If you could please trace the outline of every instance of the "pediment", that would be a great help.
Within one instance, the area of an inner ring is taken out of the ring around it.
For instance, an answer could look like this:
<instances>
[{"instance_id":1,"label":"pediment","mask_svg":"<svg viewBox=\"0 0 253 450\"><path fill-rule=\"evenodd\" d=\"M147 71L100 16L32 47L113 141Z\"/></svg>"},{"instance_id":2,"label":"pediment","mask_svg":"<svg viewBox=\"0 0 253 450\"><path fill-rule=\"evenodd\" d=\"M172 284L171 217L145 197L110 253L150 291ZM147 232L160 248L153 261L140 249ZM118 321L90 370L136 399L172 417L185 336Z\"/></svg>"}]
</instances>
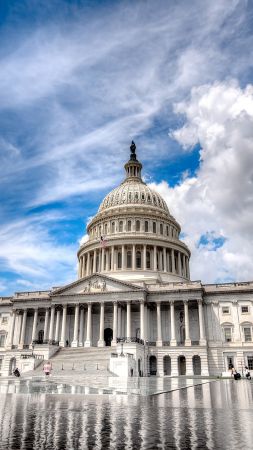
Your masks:
<instances>
[{"instance_id":1,"label":"pediment","mask_svg":"<svg viewBox=\"0 0 253 450\"><path fill-rule=\"evenodd\" d=\"M67 295L80 294L91 294L102 293L115 292L138 291L143 291L143 289L135 285L117 280L107 276L98 274L94 274L57 289L52 292L51 296Z\"/></svg>"}]
</instances>

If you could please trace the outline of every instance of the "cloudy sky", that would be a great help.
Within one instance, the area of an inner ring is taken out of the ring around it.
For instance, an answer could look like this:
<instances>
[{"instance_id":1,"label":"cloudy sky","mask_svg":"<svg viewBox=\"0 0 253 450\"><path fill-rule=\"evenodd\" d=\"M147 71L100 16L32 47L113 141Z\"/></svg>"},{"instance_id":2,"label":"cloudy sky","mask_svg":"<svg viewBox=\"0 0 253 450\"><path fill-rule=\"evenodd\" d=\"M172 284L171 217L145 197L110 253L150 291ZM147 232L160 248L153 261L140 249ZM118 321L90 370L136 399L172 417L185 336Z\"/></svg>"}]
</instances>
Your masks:
<instances>
[{"instance_id":1,"label":"cloudy sky","mask_svg":"<svg viewBox=\"0 0 253 450\"><path fill-rule=\"evenodd\" d=\"M128 158L131 139L136 141L138 157L143 162L145 180L164 196L172 213L182 225L182 237L192 250L191 267L192 279L201 279L204 283L253 280L253 33L253 3L246 0L174 0L123 0L49 0L6 0L0 3L0 294L11 295L14 291L43 289L75 280L77 267L76 253L88 219L94 215L105 194L122 180L124 163Z\"/></svg>"}]
</instances>

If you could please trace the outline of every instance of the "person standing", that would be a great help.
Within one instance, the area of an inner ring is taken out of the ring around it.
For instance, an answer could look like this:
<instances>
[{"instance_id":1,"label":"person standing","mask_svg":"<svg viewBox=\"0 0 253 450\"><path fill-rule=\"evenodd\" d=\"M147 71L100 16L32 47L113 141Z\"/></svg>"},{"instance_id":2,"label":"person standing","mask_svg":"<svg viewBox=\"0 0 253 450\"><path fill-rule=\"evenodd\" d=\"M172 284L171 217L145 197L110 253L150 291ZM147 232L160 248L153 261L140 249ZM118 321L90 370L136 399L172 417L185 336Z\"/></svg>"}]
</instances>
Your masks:
<instances>
[{"instance_id":1,"label":"person standing","mask_svg":"<svg viewBox=\"0 0 253 450\"><path fill-rule=\"evenodd\" d=\"M51 374L52 366L50 362L51 361L47 361L43 366L43 370L45 375L48 376Z\"/></svg>"}]
</instances>

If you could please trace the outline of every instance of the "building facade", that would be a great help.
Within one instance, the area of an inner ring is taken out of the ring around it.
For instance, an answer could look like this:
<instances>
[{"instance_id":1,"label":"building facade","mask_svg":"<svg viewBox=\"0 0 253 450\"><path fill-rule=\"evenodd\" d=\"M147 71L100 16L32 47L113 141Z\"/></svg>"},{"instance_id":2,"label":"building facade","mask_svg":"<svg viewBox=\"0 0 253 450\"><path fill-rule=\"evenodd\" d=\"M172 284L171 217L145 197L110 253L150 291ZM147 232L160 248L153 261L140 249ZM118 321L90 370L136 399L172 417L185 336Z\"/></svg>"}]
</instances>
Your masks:
<instances>
[{"instance_id":1,"label":"building facade","mask_svg":"<svg viewBox=\"0 0 253 450\"><path fill-rule=\"evenodd\" d=\"M180 226L171 214L163 198L144 183L141 176L142 164L137 160L134 143L132 142L130 158L125 165L126 176L124 181L106 196L87 228L88 240L78 249L78 279L69 285L45 291L29 292L18 292L12 297L1 297L0 305L0 374L7 375L26 353L29 360L29 352L48 357L61 347L83 348L111 346L114 353L126 352L133 355L134 367L131 374L140 375L174 376L181 375L219 375L233 365L240 371L246 366L253 370L253 282L206 285L190 279L190 251L180 239Z\"/></svg>"}]
</instances>

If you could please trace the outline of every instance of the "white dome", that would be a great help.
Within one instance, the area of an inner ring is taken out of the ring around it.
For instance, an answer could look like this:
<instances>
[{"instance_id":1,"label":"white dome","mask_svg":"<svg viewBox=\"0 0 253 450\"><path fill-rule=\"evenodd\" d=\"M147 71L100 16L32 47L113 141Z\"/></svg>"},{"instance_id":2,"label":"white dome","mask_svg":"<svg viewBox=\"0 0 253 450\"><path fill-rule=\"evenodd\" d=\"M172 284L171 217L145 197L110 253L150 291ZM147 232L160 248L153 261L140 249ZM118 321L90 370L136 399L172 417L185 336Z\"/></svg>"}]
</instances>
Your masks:
<instances>
[{"instance_id":1,"label":"white dome","mask_svg":"<svg viewBox=\"0 0 253 450\"><path fill-rule=\"evenodd\" d=\"M166 203L163 199L159 194L148 187L143 181L139 180L134 180L126 179L122 184L111 191L104 199L101 204L99 208L99 212L112 208L121 206L132 205L146 205L150 207L154 207L163 211L169 214L169 211Z\"/></svg>"}]
</instances>

